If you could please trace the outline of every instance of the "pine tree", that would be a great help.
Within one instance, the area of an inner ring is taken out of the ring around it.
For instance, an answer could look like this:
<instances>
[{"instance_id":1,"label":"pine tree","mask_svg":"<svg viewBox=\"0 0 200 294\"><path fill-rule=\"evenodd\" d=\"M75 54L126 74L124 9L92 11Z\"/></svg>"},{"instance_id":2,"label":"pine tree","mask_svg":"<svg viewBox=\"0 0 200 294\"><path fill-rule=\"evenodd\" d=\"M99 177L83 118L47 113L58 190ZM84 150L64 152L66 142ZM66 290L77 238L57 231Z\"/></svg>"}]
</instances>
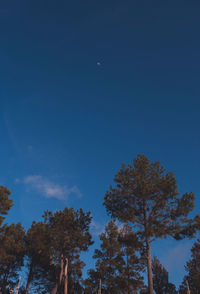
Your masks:
<instances>
[{"instance_id":1,"label":"pine tree","mask_svg":"<svg viewBox=\"0 0 200 294\"><path fill-rule=\"evenodd\" d=\"M139 250L141 254L143 252L141 251L142 245L138 240L137 236L136 235L132 230L131 226L128 223L123 226L119 232L119 236L118 239L122 247L123 256L124 262L120 275L120 289L122 289L122 293L127 294L131 294L135 291L139 290L140 289L144 286L143 282L143 278L140 273L143 272L145 263L144 262L143 258L139 256ZM137 255L136 253L137 250Z\"/></svg>"},{"instance_id":2,"label":"pine tree","mask_svg":"<svg viewBox=\"0 0 200 294\"><path fill-rule=\"evenodd\" d=\"M188 273L184 278L183 282L179 290L180 290L180 293L187 293L187 286L189 286L189 288L191 292L191 294L200 294L200 239L197 239L197 240L194 244L191 250L191 260L188 261L186 265L186 270Z\"/></svg>"},{"instance_id":3,"label":"pine tree","mask_svg":"<svg viewBox=\"0 0 200 294\"><path fill-rule=\"evenodd\" d=\"M25 232L21 224L19 222L18 224L4 225L0 230L0 245L1 243L0 252L0 291L5 294L8 290L8 285L12 290L16 284L18 280L18 273L23 265L24 256L25 252L25 247L24 240Z\"/></svg>"},{"instance_id":4,"label":"pine tree","mask_svg":"<svg viewBox=\"0 0 200 294\"><path fill-rule=\"evenodd\" d=\"M47 225L42 222L36 223L34 220L31 227L27 232L25 239L26 249L26 266L28 270L28 273L26 285L24 293L28 294L31 283L34 287L35 291L36 291L44 285L46 281L45 276L50 275L50 261L51 251L50 253L51 245L50 233L47 226Z\"/></svg>"},{"instance_id":5,"label":"pine tree","mask_svg":"<svg viewBox=\"0 0 200 294\"><path fill-rule=\"evenodd\" d=\"M123 222L130 222L136 231L138 237L145 245L147 262L149 294L153 294L153 282L151 262L151 242L158 238L165 237L169 235L177 239L180 239L186 236L186 235L192 237L194 233L193 221L188 219L188 215L192 210L194 206L194 197L193 193L187 193L180 197L177 189L177 185L173 173L169 172L167 174L158 161L152 163L143 155L139 155L134 161L132 165L125 166L123 163L120 170L115 176L116 187L111 186L104 199L104 204L109 215Z\"/></svg>"},{"instance_id":6,"label":"pine tree","mask_svg":"<svg viewBox=\"0 0 200 294\"><path fill-rule=\"evenodd\" d=\"M163 267L155 255L152 261L152 265L153 279L154 290L156 294L175 294L177 293L175 285L169 282L168 278L168 274L167 270Z\"/></svg>"},{"instance_id":7,"label":"pine tree","mask_svg":"<svg viewBox=\"0 0 200 294\"><path fill-rule=\"evenodd\" d=\"M1 226L4 219L5 219L4 215L7 215L9 210L12 206L12 201L9 197L11 193L8 189L7 187L0 186L0 226Z\"/></svg>"},{"instance_id":8,"label":"pine tree","mask_svg":"<svg viewBox=\"0 0 200 294\"><path fill-rule=\"evenodd\" d=\"M138 248L138 242L134 234L129 231L129 227L127 226L120 230L114 221L110 221L106 227L104 233L100 234L100 238L101 242L100 249L95 250L94 258L97 259L96 264L96 270L89 270L89 279L86 280L85 283L87 287L85 293L96 293L99 285L99 281L101 280L102 289L101 290L102 293L107 293L112 294L116 293L127 294L132 294L135 290L140 289L143 285L143 280L139 272L142 268L140 264L140 259L136 256L135 252Z\"/></svg>"},{"instance_id":9,"label":"pine tree","mask_svg":"<svg viewBox=\"0 0 200 294\"><path fill-rule=\"evenodd\" d=\"M51 292L52 294L57 293L64 290L64 284L69 293L77 293L77 294L82 292L82 287L80 283L82 273L82 269L84 265L80 258L81 251L86 251L91 244L93 244L89 231L89 227L91 220L90 213L84 213L82 209L76 211L71 208L66 208L62 211L58 211L54 213L47 211L44 215L45 222L48 227L50 233L51 245L51 263L55 273L54 277L49 278L55 285ZM64 269L66 265L66 261L68 264L68 273L67 278L63 282L64 273Z\"/></svg>"},{"instance_id":10,"label":"pine tree","mask_svg":"<svg viewBox=\"0 0 200 294\"><path fill-rule=\"evenodd\" d=\"M98 272L102 282L102 289L108 293L111 294L117 293L117 290L119 286L120 278L120 271L123 266L123 255L121 249L121 245L118 240L119 233L117 225L111 220L106 227L105 232L100 235L101 245L101 249L96 249L95 251L94 258L97 259L96 266L96 271Z\"/></svg>"}]
</instances>

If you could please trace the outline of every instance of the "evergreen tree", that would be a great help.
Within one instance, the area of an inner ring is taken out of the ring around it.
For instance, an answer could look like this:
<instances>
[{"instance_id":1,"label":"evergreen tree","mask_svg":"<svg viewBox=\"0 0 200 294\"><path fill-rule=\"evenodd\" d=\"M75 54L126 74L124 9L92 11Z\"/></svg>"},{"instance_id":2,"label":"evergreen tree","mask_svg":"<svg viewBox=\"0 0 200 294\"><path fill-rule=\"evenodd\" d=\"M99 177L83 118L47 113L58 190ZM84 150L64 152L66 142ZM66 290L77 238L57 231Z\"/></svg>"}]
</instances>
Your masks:
<instances>
[{"instance_id":1,"label":"evergreen tree","mask_svg":"<svg viewBox=\"0 0 200 294\"><path fill-rule=\"evenodd\" d=\"M47 211L44 216L45 222L48 227L50 233L51 247L51 264L55 274L50 276L50 281L54 283L54 287L51 292L52 294L57 293L63 293L64 289L68 288L68 293L81 293L82 289L80 281L84 264L80 259L80 255L82 251L86 251L91 244L93 244L89 231L89 227L91 220L90 213L84 213L82 209L76 211L71 208L65 208L64 211L58 211L54 213ZM67 276L68 278L63 281L64 271L67 265L68 272Z\"/></svg>"},{"instance_id":2,"label":"evergreen tree","mask_svg":"<svg viewBox=\"0 0 200 294\"><path fill-rule=\"evenodd\" d=\"M46 276L50 275L50 269L51 244L50 233L48 229L47 225L42 222L33 222L31 228L27 232L25 239L26 249L26 266L28 270L27 280L24 292L26 294L28 294L31 283L37 293L46 283Z\"/></svg>"},{"instance_id":3,"label":"evergreen tree","mask_svg":"<svg viewBox=\"0 0 200 294\"><path fill-rule=\"evenodd\" d=\"M153 282L151 262L151 242L158 238L165 237L169 235L177 239L180 239L186 236L186 235L192 237L194 232L193 221L188 219L188 215L192 210L194 206L194 197L193 193L186 193L180 198L177 189L177 185L173 173L165 173L165 171L158 161L152 163L143 155L139 155L134 161L132 165L125 166L123 163L120 170L115 176L116 187L111 186L104 199L104 204L109 215L123 222L130 222L135 228L137 235L145 245L147 262L149 294L153 294Z\"/></svg>"},{"instance_id":4,"label":"evergreen tree","mask_svg":"<svg viewBox=\"0 0 200 294\"><path fill-rule=\"evenodd\" d=\"M140 289L144 286L143 282L143 278L140 273L143 272L145 263L144 262L143 258L139 257L139 254L136 254L136 251L140 251L140 253L142 252L141 247L142 249L142 245L138 240L136 234L134 234L130 225L126 224L122 227L122 228L119 233L119 238L118 236L119 241L122 246L122 248L124 263L120 273L120 289L122 289L122 293L127 294L131 294Z\"/></svg>"},{"instance_id":5,"label":"evergreen tree","mask_svg":"<svg viewBox=\"0 0 200 294\"><path fill-rule=\"evenodd\" d=\"M9 197L11 193L8 189L7 187L0 186L0 226L1 226L4 219L5 219L4 215L7 215L9 210L12 206L12 201Z\"/></svg>"},{"instance_id":6,"label":"evergreen tree","mask_svg":"<svg viewBox=\"0 0 200 294\"><path fill-rule=\"evenodd\" d=\"M8 292L8 288L9 286L12 290L18 281L19 271L23 265L23 261L25 252L25 248L24 241L25 232L21 224L19 222L18 224L4 225L0 230L0 242L1 246L0 251L0 291L4 293Z\"/></svg>"},{"instance_id":7,"label":"evergreen tree","mask_svg":"<svg viewBox=\"0 0 200 294\"><path fill-rule=\"evenodd\" d=\"M197 239L197 240L194 244L191 250L191 260L187 262L186 266L186 270L188 273L184 278L182 285L180 287L180 293L187 293L187 288L189 285L189 288L191 292L191 294L200 294L200 239Z\"/></svg>"},{"instance_id":8,"label":"evergreen tree","mask_svg":"<svg viewBox=\"0 0 200 294\"><path fill-rule=\"evenodd\" d=\"M162 266L159 260L154 256L153 261L152 259L152 264L153 280L154 290L156 294L175 294L177 293L175 285L171 283L169 283L168 277L168 273L166 269Z\"/></svg>"},{"instance_id":9,"label":"evergreen tree","mask_svg":"<svg viewBox=\"0 0 200 294\"><path fill-rule=\"evenodd\" d=\"M97 259L96 266L96 270L89 270L89 279L85 280L86 288L85 293L96 293L99 285L99 281L101 280L102 289L102 293L114 294L115 293L131 294L135 291L143 286L143 282L139 272L142 268L141 267L139 258L135 255L135 249L138 249L138 242L134 234L129 231L129 227L126 226L120 231L118 227L114 221L110 221L105 229L105 233L102 233L100 236L101 243L100 248L95 250L94 258Z\"/></svg>"},{"instance_id":10,"label":"evergreen tree","mask_svg":"<svg viewBox=\"0 0 200 294\"><path fill-rule=\"evenodd\" d=\"M100 235L101 245L101 249L96 249L95 251L94 258L97 259L96 266L96 271L98 272L102 282L102 288L106 293L111 294L117 293L117 289L119 288L120 278L120 272L123 266L123 256L121 248L121 245L118 240L119 235L118 228L114 221L110 221L106 227L105 232Z\"/></svg>"}]
</instances>

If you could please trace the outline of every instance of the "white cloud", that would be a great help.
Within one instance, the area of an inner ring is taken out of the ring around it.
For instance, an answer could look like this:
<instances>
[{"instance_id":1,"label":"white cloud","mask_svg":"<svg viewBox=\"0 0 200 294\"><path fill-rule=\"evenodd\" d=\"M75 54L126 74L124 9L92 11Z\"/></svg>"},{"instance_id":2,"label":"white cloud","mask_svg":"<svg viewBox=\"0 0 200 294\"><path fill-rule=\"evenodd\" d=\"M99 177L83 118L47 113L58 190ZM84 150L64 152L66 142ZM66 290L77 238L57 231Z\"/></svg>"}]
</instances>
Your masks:
<instances>
[{"instance_id":1,"label":"white cloud","mask_svg":"<svg viewBox=\"0 0 200 294\"><path fill-rule=\"evenodd\" d=\"M40 175L28 175L30 176L26 176L23 180L23 183L28 187L34 190L35 190L43 195L47 198L55 198L61 200L66 200L69 196L74 195L78 197L82 196L80 191L77 186L70 187L59 185L61 184L56 184Z\"/></svg>"}]
</instances>

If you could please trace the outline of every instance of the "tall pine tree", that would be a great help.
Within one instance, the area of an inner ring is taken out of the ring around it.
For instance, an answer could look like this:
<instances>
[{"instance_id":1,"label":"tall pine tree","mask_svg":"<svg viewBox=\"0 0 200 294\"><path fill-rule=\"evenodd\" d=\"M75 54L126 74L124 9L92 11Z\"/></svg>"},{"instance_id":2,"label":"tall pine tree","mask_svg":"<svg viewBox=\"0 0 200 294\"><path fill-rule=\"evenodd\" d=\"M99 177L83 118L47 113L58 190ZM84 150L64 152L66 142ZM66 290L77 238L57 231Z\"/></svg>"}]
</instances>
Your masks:
<instances>
[{"instance_id":1,"label":"tall pine tree","mask_svg":"<svg viewBox=\"0 0 200 294\"><path fill-rule=\"evenodd\" d=\"M122 293L127 294L131 294L140 289L144 286L143 283L143 279L141 275L141 272L143 272L145 263L143 258L139 255L142 253L142 245L138 240L137 236L136 235L132 230L131 226L129 224L125 224L120 230L118 239L122 247L123 258L124 260L123 266L120 273L120 288L122 289Z\"/></svg>"},{"instance_id":2,"label":"tall pine tree","mask_svg":"<svg viewBox=\"0 0 200 294\"><path fill-rule=\"evenodd\" d=\"M170 283L168 278L168 274L167 270L163 267L159 260L154 255L152 262L153 280L154 290L156 294L177 294L176 288L174 284Z\"/></svg>"},{"instance_id":3,"label":"tall pine tree","mask_svg":"<svg viewBox=\"0 0 200 294\"><path fill-rule=\"evenodd\" d=\"M23 264L24 257L25 251L25 247L24 240L25 232L21 224L19 223L17 224L5 225L0 228L0 245L1 243L0 252L0 290L3 294L7 292L9 286L12 290L17 283L19 276L19 272Z\"/></svg>"},{"instance_id":4,"label":"tall pine tree","mask_svg":"<svg viewBox=\"0 0 200 294\"><path fill-rule=\"evenodd\" d=\"M104 199L104 204L109 215L122 221L131 223L139 238L145 245L147 262L149 294L153 294L153 280L151 262L151 242L158 238L165 237L169 235L177 239L183 238L185 236L193 236L193 221L188 219L188 215L192 210L194 206L194 197L193 193L187 193L180 197L177 189L177 185L173 173L170 172L166 173L163 166L162 167L158 161L151 163L145 155L139 155L134 161L132 165L125 166L123 163L120 171L116 174L114 179L116 183L115 187L111 186Z\"/></svg>"},{"instance_id":5,"label":"tall pine tree","mask_svg":"<svg viewBox=\"0 0 200 294\"><path fill-rule=\"evenodd\" d=\"M100 238L101 242L100 249L95 250L94 258L97 259L96 264L96 270L89 270L89 279L86 280L85 283L87 287L85 293L96 293L99 286L99 282L101 279L101 292L111 294L119 293L124 294L131 294L135 291L139 289L143 286L143 280L140 274L142 267L140 263L140 259L138 257L135 253L135 250L138 250L138 243L137 239L133 233L129 231L129 227L127 226L120 230L114 221L110 221L106 227L104 233L100 234Z\"/></svg>"},{"instance_id":6,"label":"tall pine tree","mask_svg":"<svg viewBox=\"0 0 200 294\"><path fill-rule=\"evenodd\" d=\"M45 277L50 275L51 267L50 265L51 261L50 257L51 255L51 242L50 233L47 225L42 222L33 222L31 228L27 232L25 239L26 251L25 257L26 262L26 266L28 271L27 279L24 294L28 294L31 285L33 286L35 291L38 292L42 285L46 284L46 280L49 281Z\"/></svg>"},{"instance_id":7,"label":"tall pine tree","mask_svg":"<svg viewBox=\"0 0 200 294\"><path fill-rule=\"evenodd\" d=\"M86 251L91 244L93 244L89 231L89 227L91 220L90 213L84 213L82 209L76 211L72 208L66 208L62 211L58 211L54 213L47 211L44 215L45 223L48 227L50 233L51 245L51 264L55 271L55 275L53 279L50 276L50 281L54 282L54 286L52 290L51 289L51 294L59 293L65 290L64 288L69 290L68 293L80 293L82 289L80 281L84 264L80 259L80 255L82 251ZM67 276L68 277L64 278L64 270L68 264L68 271Z\"/></svg>"},{"instance_id":8,"label":"tall pine tree","mask_svg":"<svg viewBox=\"0 0 200 294\"><path fill-rule=\"evenodd\" d=\"M194 244L191 250L191 260L188 261L186 265L186 270L188 273L184 278L183 282L179 290L180 290L180 293L187 293L187 288L189 287L191 294L200 294L200 239L197 239L197 240Z\"/></svg>"}]
</instances>

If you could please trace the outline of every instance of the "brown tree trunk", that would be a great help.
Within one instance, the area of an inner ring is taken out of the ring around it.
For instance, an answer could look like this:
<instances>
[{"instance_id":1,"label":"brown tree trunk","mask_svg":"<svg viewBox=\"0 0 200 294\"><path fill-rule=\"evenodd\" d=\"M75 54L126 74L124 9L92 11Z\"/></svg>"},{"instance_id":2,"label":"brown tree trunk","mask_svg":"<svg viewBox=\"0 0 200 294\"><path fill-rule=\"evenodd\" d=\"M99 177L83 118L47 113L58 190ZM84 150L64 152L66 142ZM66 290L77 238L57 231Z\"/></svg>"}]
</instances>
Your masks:
<instances>
[{"instance_id":1,"label":"brown tree trunk","mask_svg":"<svg viewBox=\"0 0 200 294\"><path fill-rule=\"evenodd\" d=\"M187 290L187 294L188 294L192 293L190 291L189 285L187 280L186 279Z\"/></svg>"},{"instance_id":2,"label":"brown tree trunk","mask_svg":"<svg viewBox=\"0 0 200 294\"><path fill-rule=\"evenodd\" d=\"M32 274L33 266L31 262L28 276L26 287L25 290L25 294L28 294L30 285L32 278Z\"/></svg>"},{"instance_id":3,"label":"brown tree trunk","mask_svg":"<svg viewBox=\"0 0 200 294\"><path fill-rule=\"evenodd\" d=\"M101 294L101 278L99 281L99 285L98 294Z\"/></svg>"},{"instance_id":4,"label":"brown tree trunk","mask_svg":"<svg viewBox=\"0 0 200 294\"><path fill-rule=\"evenodd\" d=\"M148 277L148 286L149 294L153 294L153 277L152 272L151 257L151 253L150 242L149 238L146 238L146 242L147 254L147 261Z\"/></svg>"},{"instance_id":5,"label":"brown tree trunk","mask_svg":"<svg viewBox=\"0 0 200 294\"><path fill-rule=\"evenodd\" d=\"M68 260L66 257L66 261L64 275L64 294L67 294L68 292Z\"/></svg>"},{"instance_id":6,"label":"brown tree trunk","mask_svg":"<svg viewBox=\"0 0 200 294\"><path fill-rule=\"evenodd\" d=\"M58 281L56 283L55 287L52 289L51 294L56 294L58 289L60 286L62 282L63 274L63 269L64 263L63 258L63 254L61 255L60 266L60 272Z\"/></svg>"},{"instance_id":7,"label":"brown tree trunk","mask_svg":"<svg viewBox=\"0 0 200 294\"><path fill-rule=\"evenodd\" d=\"M51 290L51 294L56 294L57 292L58 287L58 283L56 283L55 287Z\"/></svg>"},{"instance_id":8,"label":"brown tree trunk","mask_svg":"<svg viewBox=\"0 0 200 294\"><path fill-rule=\"evenodd\" d=\"M129 266L129 262L128 253L126 254L127 262L127 274L128 272L127 277L127 294L130 294L130 288L129 284L130 278Z\"/></svg>"}]
</instances>

